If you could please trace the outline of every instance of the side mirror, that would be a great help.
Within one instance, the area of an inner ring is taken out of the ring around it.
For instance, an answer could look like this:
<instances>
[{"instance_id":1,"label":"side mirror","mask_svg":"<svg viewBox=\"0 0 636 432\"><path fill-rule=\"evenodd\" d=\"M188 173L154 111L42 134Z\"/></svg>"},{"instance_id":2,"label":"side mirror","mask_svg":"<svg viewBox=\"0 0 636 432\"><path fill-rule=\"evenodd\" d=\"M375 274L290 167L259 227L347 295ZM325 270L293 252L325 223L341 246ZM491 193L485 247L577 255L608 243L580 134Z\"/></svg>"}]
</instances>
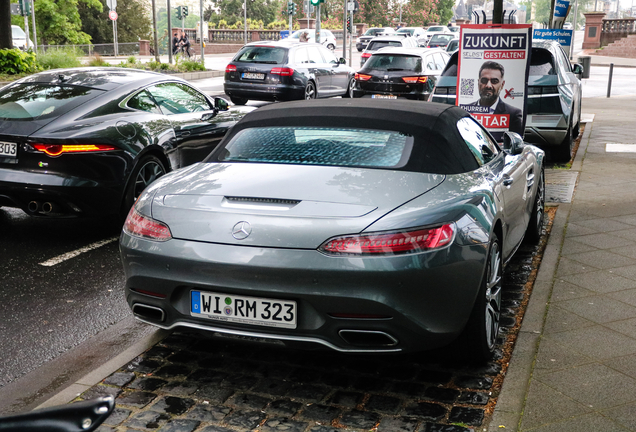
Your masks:
<instances>
[{"instance_id":1,"label":"side mirror","mask_svg":"<svg viewBox=\"0 0 636 432\"><path fill-rule=\"evenodd\" d=\"M214 100L214 108L219 111L225 111L229 110L229 103L224 99L219 97L215 97Z\"/></svg>"},{"instance_id":2,"label":"side mirror","mask_svg":"<svg viewBox=\"0 0 636 432\"><path fill-rule=\"evenodd\" d=\"M346 59L341 57L340 59L339 57L339 64L346 64Z\"/></svg>"},{"instance_id":3,"label":"side mirror","mask_svg":"<svg viewBox=\"0 0 636 432\"><path fill-rule=\"evenodd\" d=\"M584 69L582 65L577 63L572 65L572 71L580 80L584 72Z\"/></svg>"},{"instance_id":4,"label":"side mirror","mask_svg":"<svg viewBox=\"0 0 636 432\"><path fill-rule=\"evenodd\" d=\"M522 153L524 146L524 142L522 137L518 133L508 131L504 133L503 138L503 150L512 155L517 155Z\"/></svg>"}]
</instances>

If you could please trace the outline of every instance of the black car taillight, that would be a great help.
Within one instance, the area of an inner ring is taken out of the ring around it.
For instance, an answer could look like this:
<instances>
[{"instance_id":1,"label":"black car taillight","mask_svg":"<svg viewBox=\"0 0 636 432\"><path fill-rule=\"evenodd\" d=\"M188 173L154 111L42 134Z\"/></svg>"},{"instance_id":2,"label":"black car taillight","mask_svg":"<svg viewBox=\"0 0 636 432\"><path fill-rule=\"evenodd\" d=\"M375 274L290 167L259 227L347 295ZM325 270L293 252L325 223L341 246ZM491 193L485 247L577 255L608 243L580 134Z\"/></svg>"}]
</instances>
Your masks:
<instances>
[{"instance_id":1,"label":"black car taillight","mask_svg":"<svg viewBox=\"0 0 636 432\"><path fill-rule=\"evenodd\" d=\"M425 83L428 81L428 76L414 76L410 77L402 77L402 80L406 83L410 84Z\"/></svg>"},{"instance_id":2,"label":"black car taillight","mask_svg":"<svg viewBox=\"0 0 636 432\"><path fill-rule=\"evenodd\" d=\"M276 68L272 68L270 73L273 74L283 76L293 76L294 72L294 68L284 67L274 67Z\"/></svg>"},{"instance_id":3,"label":"black car taillight","mask_svg":"<svg viewBox=\"0 0 636 432\"><path fill-rule=\"evenodd\" d=\"M92 144L32 144L32 147L36 150L44 153L50 156L58 156L64 153L86 153L101 152L117 150L118 148L110 145Z\"/></svg>"},{"instance_id":4,"label":"black car taillight","mask_svg":"<svg viewBox=\"0 0 636 432\"><path fill-rule=\"evenodd\" d=\"M236 65L232 64L228 64L225 71L227 73L236 72L237 68Z\"/></svg>"}]
</instances>

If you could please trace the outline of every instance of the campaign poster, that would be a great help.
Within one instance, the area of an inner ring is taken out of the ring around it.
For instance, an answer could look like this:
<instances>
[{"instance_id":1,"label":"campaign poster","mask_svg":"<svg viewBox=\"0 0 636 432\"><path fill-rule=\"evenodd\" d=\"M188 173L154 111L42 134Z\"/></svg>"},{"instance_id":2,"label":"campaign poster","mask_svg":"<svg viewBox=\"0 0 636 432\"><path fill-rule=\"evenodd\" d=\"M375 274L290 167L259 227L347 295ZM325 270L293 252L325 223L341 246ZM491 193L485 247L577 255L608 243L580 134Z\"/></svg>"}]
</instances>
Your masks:
<instances>
[{"instance_id":1,"label":"campaign poster","mask_svg":"<svg viewBox=\"0 0 636 432\"><path fill-rule=\"evenodd\" d=\"M532 38L532 24L487 24L477 25L473 24L461 26L456 104L467 111L491 133L496 140L502 141L503 133L510 130L524 136L526 105L527 85Z\"/></svg>"},{"instance_id":2,"label":"campaign poster","mask_svg":"<svg viewBox=\"0 0 636 432\"><path fill-rule=\"evenodd\" d=\"M533 32L533 39L537 39L554 40L558 42L562 47L565 53L569 53L571 45L573 38L573 30L553 29L535 29Z\"/></svg>"}]
</instances>

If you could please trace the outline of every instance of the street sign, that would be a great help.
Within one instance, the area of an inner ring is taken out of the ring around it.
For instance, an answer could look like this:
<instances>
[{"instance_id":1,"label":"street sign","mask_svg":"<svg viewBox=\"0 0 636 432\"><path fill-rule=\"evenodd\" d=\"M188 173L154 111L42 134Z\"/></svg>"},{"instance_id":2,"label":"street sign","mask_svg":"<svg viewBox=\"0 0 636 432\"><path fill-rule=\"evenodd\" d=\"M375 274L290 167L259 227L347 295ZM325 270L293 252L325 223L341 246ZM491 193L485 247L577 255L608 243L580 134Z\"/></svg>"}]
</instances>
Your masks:
<instances>
[{"instance_id":1,"label":"street sign","mask_svg":"<svg viewBox=\"0 0 636 432\"><path fill-rule=\"evenodd\" d=\"M112 10L109 13L109 17L112 21L116 21L118 17L118 15L116 11Z\"/></svg>"},{"instance_id":2,"label":"street sign","mask_svg":"<svg viewBox=\"0 0 636 432\"><path fill-rule=\"evenodd\" d=\"M355 8L355 3L353 1L349 1L347 4L347 11L353 11Z\"/></svg>"},{"instance_id":3,"label":"street sign","mask_svg":"<svg viewBox=\"0 0 636 432\"><path fill-rule=\"evenodd\" d=\"M117 0L106 0L107 6L108 6L110 10L115 10L117 6Z\"/></svg>"}]
</instances>

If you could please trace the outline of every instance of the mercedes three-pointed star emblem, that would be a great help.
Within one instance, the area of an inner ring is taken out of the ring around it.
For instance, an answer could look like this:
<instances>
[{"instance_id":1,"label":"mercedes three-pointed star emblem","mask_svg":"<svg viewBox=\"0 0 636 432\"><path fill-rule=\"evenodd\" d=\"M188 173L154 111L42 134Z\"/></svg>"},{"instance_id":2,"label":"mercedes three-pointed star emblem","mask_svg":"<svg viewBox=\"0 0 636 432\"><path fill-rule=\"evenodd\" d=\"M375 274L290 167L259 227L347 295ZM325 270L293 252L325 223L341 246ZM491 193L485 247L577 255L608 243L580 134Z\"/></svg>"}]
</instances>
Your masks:
<instances>
[{"instance_id":1,"label":"mercedes three-pointed star emblem","mask_svg":"<svg viewBox=\"0 0 636 432\"><path fill-rule=\"evenodd\" d=\"M232 233L233 237L238 240L242 240L246 238L250 235L252 230L251 226L248 222L244 221L240 221L233 226Z\"/></svg>"}]
</instances>

